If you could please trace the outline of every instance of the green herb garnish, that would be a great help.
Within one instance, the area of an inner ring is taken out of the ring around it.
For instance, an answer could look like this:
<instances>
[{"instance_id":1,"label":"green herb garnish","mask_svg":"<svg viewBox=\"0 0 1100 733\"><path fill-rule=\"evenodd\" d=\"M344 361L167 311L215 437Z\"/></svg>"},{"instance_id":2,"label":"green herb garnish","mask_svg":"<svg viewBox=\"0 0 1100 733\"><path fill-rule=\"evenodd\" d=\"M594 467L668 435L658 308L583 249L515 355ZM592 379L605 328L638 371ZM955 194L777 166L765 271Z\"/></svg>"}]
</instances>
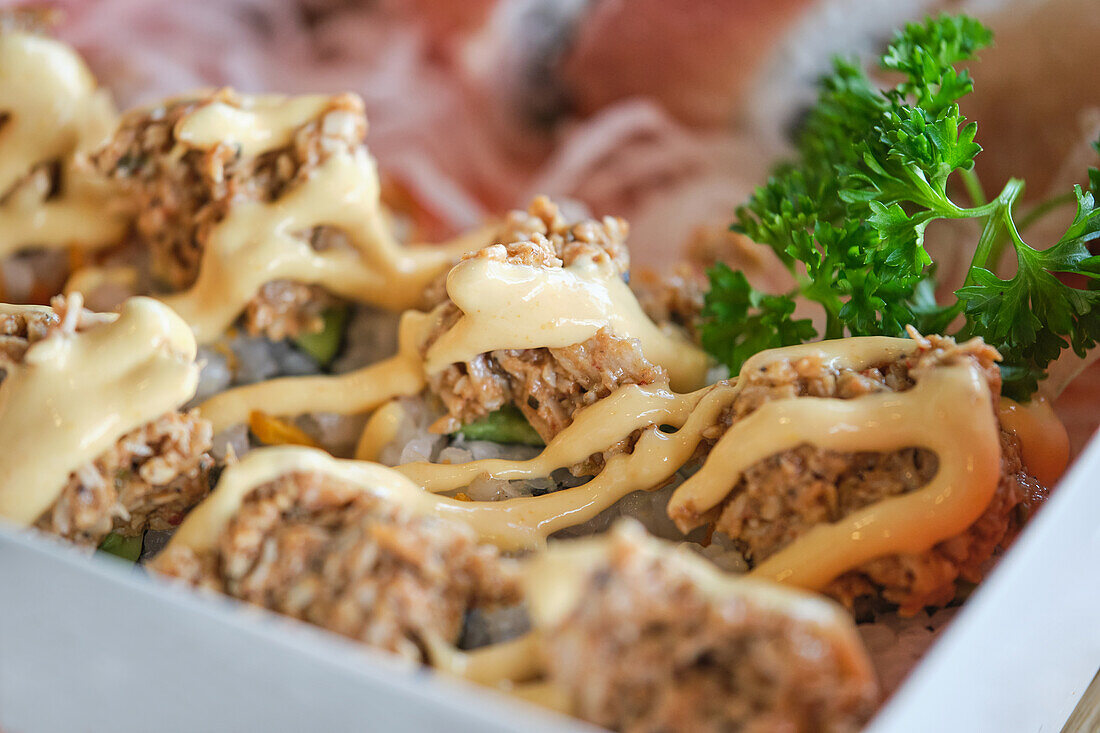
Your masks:
<instances>
[{"instance_id":1,"label":"green herb garnish","mask_svg":"<svg viewBox=\"0 0 1100 733\"><path fill-rule=\"evenodd\" d=\"M140 556L143 546L143 536L126 536L116 532L112 532L104 538L99 546L98 551L111 555L131 563L136 562Z\"/></svg>"},{"instance_id":2,"label":"green herb garnish","mask_svg":"<svg viewBox=\"0 0 1100 733\"><path fill-rule=\"evenodd\" d=\"M902 76L897 86L880 91L857 63L838 59L821 85L820 96L799 137L797 159L780 167L737 213L735 228L773 249L797 277L798 287L784 295L757 293L742 275L721 264L710 270L702 333L703 346L735 373L747 357L758 350L811 340L818 335L810 320L792 317L799 298L814 302L825 310L824 338L867 335L902 335L907 324L927 332L945 332L958 318L962 324L952 335L962 338L980 336L1003 353L1004 393L1022 400L1032 395L1050 363L1067 347L1083 357L1100 336L1100 290L1072 287L1057 279L1056 273L1078 274L1093 282L1100 278L1100 257L1091 257L1086 244L1100 236L1100 214L1095 206L1100 173L1090 169L1090 191L1076 187L1077 217L1060 240L1048 249L1037 250L1022 241L1013 211L1025 184L1012 178L995 198L987 202L974 169L977 125L963 118L957 102L974 88L968 71L956 68L992 41L991 32L972 17L944 15L898 31L880 60L881 70ZM933 296L934 265L923 245L927 225L940 219L977 219L985 222L965 280L953 303L937 304ZM992 272L1007 244L1011 245L1019 265L1013 278L1001 279ZM962 207L948 193L955 177L971 199Z\"/></svg>"},{"instance_id":3,"label":"green herb garnish","mask_svg":"<svg viewBox=\"0 0 1100 733\"><path fill-rule=\"evenodd\" d=\"M349 315L349 307L341 305L325 309L322 315L323 323L323 329L317 332L300 334L294 338L294 342L297 347L312 358L323 368L329 366L339 351L342 343Z\"/></svg>"},{"instance_id":4,"label":"green herb garnish","mask_svg":"<svg viewBox=\"0 0 1100 733\"><path fill-rule=\"evenodd\" d=\"M529 423L520 410L513 405L508 404L500 409L461 428L458 432L468 440L485 441L506 444L520 444L534 446L544 446L544 441Z\"/></svg>"}]
</instances>

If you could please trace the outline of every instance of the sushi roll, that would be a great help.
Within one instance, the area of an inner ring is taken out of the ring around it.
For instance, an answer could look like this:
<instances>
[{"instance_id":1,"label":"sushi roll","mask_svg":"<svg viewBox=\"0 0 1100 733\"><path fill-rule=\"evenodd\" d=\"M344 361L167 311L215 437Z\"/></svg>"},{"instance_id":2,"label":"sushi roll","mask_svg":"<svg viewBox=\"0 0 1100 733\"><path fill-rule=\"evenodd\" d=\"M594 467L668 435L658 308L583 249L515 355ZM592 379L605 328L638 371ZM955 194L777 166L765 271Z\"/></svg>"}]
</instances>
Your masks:
<instances>
[{"instance_id":1,"label":"sushi roll","mask_svg":"<svg viewBox=\"0 0 1100 733\"><path fill-rule=\"evenodd\" d=\"M163 575L321 626L329 630L420 663L430 662L430 649L458 643L468 611L518 603L521 593L514 562L502 557L495 547L481 540L468 525L426 512L425 495L405 477L383 466L336 460L319 451L297 447L258 449L223 471L216 491L190 515L152 566Z\"/></svg>"},{"instance_id":2,"label":"sushi roll","mask_svg":"<svg viewBox=\"0 0 1100 733\"><path fill-rule=\"evenodd\" d=\"M599 538L560 542L529 561L524 570L524 587L533 629L525 638L466 654L457 668L486 684L507 682L514 693L616 731L774 730L855 731L867 720L878 699L877 683L869 659L852 622L840 607L816 596L769 583L725 574L694 552L647 536L637 523L624 521Z\"/></svg>"},{"instance_id":3,"label":"sushi roll","mask_svg":"<svg viewBox=\"0 0 1100 733\"><path fill-rule=\"evenodd\" d=\"M209 492L211 425L194 412L179 409L192 397L198 377L194 339L186 325L168 307L144 297L126 301L118 314L97 314L83 309L80 296L56 297L51 307L0 305L0 348L4 375L0 385L0 439L6 447L0 491L0 517L19 526L34 527L84 546L96 546L111 533L138 542L146 529L167 530L176 527L188 510Z\"/></svg>"},{"instance_id":4,"label":"sushi roll","mask_svg":"<svg viewBox=\"0 0 1100 733\"><path fill-rule=\"evenodd\" d=\"M0 12L0 66L20 72L6 73L0 81L0 230L1 300L14 303L44 303L60 291L71 270L95 259L96 253L124 242L130 206L114 199L106 183L97 176L85 156L109 135L117 116L111 99L73 48L48 36L53 14L46 10L17 9Z\"/></svg>"},{"instance_id":5,"label":"sushi roll","mask_svg":"<svg viewBox=\"0 0 1100 733\"><path fill-rule=\"evenodd\" d=\"M761 353L746 363L739 377L737 395L721 414L712 446L701 469L677 490L667 510L683 531L702 524L733 542L758 573L807 584L853 607L873 599L897 605L904 615L951 602L960 590L980 581L990 564L1047 496L1044 480L1050 483L1067 460L1064 433L1026 445L1000 422L1000 375L997 352L977 339L960 345L944 336L871 344L856 339ZM862 347L864 354L851 361L837 356Z\"/></svg>"}]
</instances>

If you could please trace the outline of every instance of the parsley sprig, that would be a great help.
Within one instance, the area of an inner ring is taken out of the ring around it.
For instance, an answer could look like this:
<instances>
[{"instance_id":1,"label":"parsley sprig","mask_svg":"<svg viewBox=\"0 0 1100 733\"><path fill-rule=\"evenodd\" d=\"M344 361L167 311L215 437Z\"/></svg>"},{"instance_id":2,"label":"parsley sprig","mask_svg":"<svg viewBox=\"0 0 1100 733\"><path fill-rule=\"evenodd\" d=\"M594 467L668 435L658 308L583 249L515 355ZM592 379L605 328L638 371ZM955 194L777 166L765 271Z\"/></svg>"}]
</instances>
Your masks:
<instances>
[{"instance_id":1,"label":"parsley sprig","mask_svg":"<svg viewBox=\"0 0 1100 733\"><path fill-rule=\"evenodd\" d=\"M881 70L901 76L896 86L880 90L857 63L839 58L821 85L819 99L803 127L794 161L781 165L737 213L736 228L773 249L796 276L798 286L787 294L769 295L754 290L743 275L720 263L710 270L702 333L703 347L734 371L756 350L808 341L819 336L811 321L793 316L799 297L823 308L826 339L852 335L901 335L909 323L926 332L945 332L958 321L957 337L980 336L1002 352L1005 394L1022 399L1032 395L1050 363L1067 347L1082 357L1100 338L1100 289L1072 287L1055 276L1063 272L1100 280L1100 258L1091 256L1086 244L1100 236L1100 209L1095 208L1100 172L1090 169L1090 191L1076 187L1077 217L1057 243L1046 249L1035 249L1023 240L1013 214L1024 184L1013 178L993 200L984 202L974 169L977 125L962 116L957 102L974 88L968 70L958 67L993 40L990 31L972 17L943 15L899 30L880 59ZM934 299L934 265L923 245L928 224L944 219L977 219L985 221L964 285L956 291L956 302L941 305ZM993 272L1007 242L1019 263L1015 275L1003 280ZM971 198L964 207L952 198L952 177L960 177Z\"/></svg>"}]
</instances>

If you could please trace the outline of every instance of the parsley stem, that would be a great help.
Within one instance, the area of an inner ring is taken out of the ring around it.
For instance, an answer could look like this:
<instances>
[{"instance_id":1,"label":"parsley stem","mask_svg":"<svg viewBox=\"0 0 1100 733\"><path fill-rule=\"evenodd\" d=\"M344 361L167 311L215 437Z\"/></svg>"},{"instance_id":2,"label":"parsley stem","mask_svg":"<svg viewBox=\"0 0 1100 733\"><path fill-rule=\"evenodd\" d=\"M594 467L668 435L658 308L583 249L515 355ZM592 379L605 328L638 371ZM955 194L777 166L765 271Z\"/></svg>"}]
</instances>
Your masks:
<instances>
[{"instance_id":1,"label":"parsley stem","mask_svg":"<svg viewBox=\"0 0 1100 733\"><path fill-rule=\"evenodd\" d=\"M992 251L994 242L1000 238L1003 227L1003 222L1000 216L990 215L987 219L976 248L975 253L963 285L968 286L973 284L975 270L985 266Z\"/></svg>"},{"instance_id":2,"label":"parsley stem","mask_svg":"<svg viewBox=\"0 0 1100 733\"><path fill-rule=\"evenodd\" d=\"M1022 258L1027 254L1036 252L1022 238L1012 215L1011 206L1006 206L1002 211L1002 216L1004 223L1005 229L1017 253L1018 258ZM1024 263L1020 261L1020 267L1023 267Z\"/></svg>"},{"instance_id":3,"label":"parsley stem","mask_svg":"<svg viewBox=\"0 0 1100 733\"><path fill-rule=\"evenodd\" d=\"M964 187L971 202L971 207L980 207L985 205L988 200L986 197L983 186L974 169L963 169L960 174Z\"/></svg>"},{"instance_id":4,"label":"parsley stem","mask_svg":"<svg viewBox=\"0 0 1100 733\"><path fill-rule=\"evenodd\" d=\"M1023 193L1024 183L1021 179L1010 179L1004 190L1003 190L997 201L1003 201L1001 211L1009 223L1010 234L1014 234L1017 240L1020 236L1016 231L1016 225L1012 217L1012 210L1018 197ZM994 271L998 267L1008 241L1000 234L993 240L989 255L988 268Z\"/></svg>"},{"instance_id":5,"label":"parsley stem","mask_svg":"<svg viewBox=\"0 0 1100 733\"><path fill-rule=\"evenodd\" d=\"M1000 236L1003 225L1003 219L999 214L1004 211L1011 211L1012 206L1023 190L1024 182L1018 179L1010 179L1003 190L990 205L979 207L983 209L993 207L987 214L988 218L977 245L968 273L963 286L974 285L974 273L977 268L985 268L991 261L994 267L1005 242Z\"/></svg>"},{"instance_id":6,"label":"parsley stem","mask_svg":"<svg viewBox=\"0 0 1100 733\"><path fill-rule=\"evenodd\" d=\"M1027 215L1023 217L1017 226L1013 221L1013 228L1017 237L1048 214L1076 200L1075 193L1071 191L1048 199L1038 204L1029 211ZM996 270L1003 255L1007 240L1004 232L999 232L990 251L989 262L989 269Z\"/></svg>"},{"instance_id":7,"label":"parsley stem","mask_svg":"<svg viewBox=\"0 0 1100 733\"><path fill-rule=\"evenodd\" d=\"M946 218L964 219L981 218L996 215L1003 206L1002 199L1004 195L1004 190L1000 195L992 201L977 207L969 208L962 208L946 209L939 214Z\"/></svg>"}]
</instances>

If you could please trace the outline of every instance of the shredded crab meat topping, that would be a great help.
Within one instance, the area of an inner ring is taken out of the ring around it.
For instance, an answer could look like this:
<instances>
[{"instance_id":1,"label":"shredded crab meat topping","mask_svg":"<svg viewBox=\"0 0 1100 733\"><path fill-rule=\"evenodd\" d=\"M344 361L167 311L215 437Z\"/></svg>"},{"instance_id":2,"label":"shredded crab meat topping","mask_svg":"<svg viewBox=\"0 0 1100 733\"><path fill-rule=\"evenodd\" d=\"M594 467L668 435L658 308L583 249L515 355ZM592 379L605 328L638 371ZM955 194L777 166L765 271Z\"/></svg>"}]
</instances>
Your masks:
<instances>
[{"instance_id":1,"label":"shredded crab meat topping","mask_svg":"<svg viewBox=\"0 0 1100 733\"><path fill-rule=\"evenodd\" d=\"M416 515L369 492L326 475L294 473L252 490L222 533L214 550L200 553L183 546L173 547L157 562L160 572L312 623L344 635L421 662L428 662L431 643L457 643L467 610L515 604L520 600L517 567L491 546L479 542L473 530L461 523Z\"/></svg>"},{"instance_id":2,"label":"shredded crab meat topping","mask_svg":"<svg viewBox=\"0 0 1100 733\"><path fill-rule=\"evenodd\" d=\"M367 125L361 99L351 94L334 95L317 117L296 129L289 145L256 155L243 155L240 147L223 141L207 149L191 147L176 137L177 126L190 115L213 103L241 108L244 98L228 88L201 97L174 99L157 106L135 110L125 114L111 141L93 157L97 168L117 184L121 194L139 203L135 231L150 250L153 278L172 291L180 291L195 283L206 246L213 230L236 204L251 201L270 202L304 181L333 156L351 154L363 145ZM263 334L275 340L321 329L321 312L336 300L321 287L286 281L278 281L266 284L248 304L242 324L251 335ZM342 234L324 225L300 234L316 251L349 246Z\"/></svg>"},{"instance_id":3,"label":"shredded crab meat topping","mask_svg":"<svg viewBox=\"0 0 1100 733\"><path fill-rule=\"evenodd\" d=\"M837 452L804 445L770 457L750 467L741 476L715 514L714 530L728 536L750 562L761 562L820 523L833 522L884 499L917 490L929 482L939 469L936 455L915 445L890 452ZM982 516L964 534L947 539L924 553L883 557L838 578L825 591L851 608L863 608L883 600L899 607L900 612L910 616L926 606L944 606L956 596L960 583L979 581L991 561L1017 532L1022 518L1035 509L1046 493L1021 465L1019 441L1002 431L1002 470L994 498ZM729 427L771 400L810 397L850 399L882 391L900 392L909 389L929 370L969 360L982 372L996 403L1001 384L996 351L977 339L958 345L951 338L918 336L921 347L912 355L864 370L839 369L814 358L780 359L744 376L742 389L708 437L715 441Z\"/></svg>"},{"instance_id":4,"label":"shredded crab meat topping","mask_svg":"<svg viewBox=\"0 0 1100 733\"><path fill-rule=\"evenodd\" d=\"M578 716L617 731L677 730L807 730L856 731L871 714L878 695L871 676L853 671L842 643L794 616L752 603L746 596L716 600L705 595L687 574L656 556L642 552L621 533L612 532L613 549L608 565L595 569L586 581L581 604L545 633L549 678L564 689Z\"/></svg>"},{"instance_id":5,"label":"shredded crab meat topping","mask_svg":"<svg viewBox=\"0 0 1100 733\"><path fill-rule=\"evenodd\" d=\"M205 497L209 489L209 472L214 462L209 454L213 439L211 424L192 411L167 413L121 436L113 447L74 470L54 504L34 523L36 527L84 545L95 545L111 531L138 536L147 529L165 530L177 526L187 511ZM0 361L20 365L31 344L93 328L114 318L109 314L99 314L83 309L80 295L54 297L51 310L18 311L0 314Z\"/></svg>"},{"instance_id":6,"label":"shredded crab meat topping","mask_svg":"<svg viewBox=\"0 0 1100 733\"><path fill-rule=\"evenodd\" d=\"M469 361L452 365L429 377L429 390L441 400L448 413L431 427L436 432L449 433L510 403L519 409L543 439L548 441L570 424L576 411L601 399L623 385L668 382L667 371L646 359L637 340L619 337L605 328L584 342L566 347L499 350L482 354ZM500 226L495 238L497 243L466 255L464 259L478 258L548 269L567 267L582 257L612 264L625 276L629 269L629 254L625 244L628 228L625 221L611 217L568 224L555 204L545 197L537 197L526 211L513 211ZM462 316L455 304L445 300L438 311L437 327L422 342L422 354Z\"/></svg>"}]
</instances>

